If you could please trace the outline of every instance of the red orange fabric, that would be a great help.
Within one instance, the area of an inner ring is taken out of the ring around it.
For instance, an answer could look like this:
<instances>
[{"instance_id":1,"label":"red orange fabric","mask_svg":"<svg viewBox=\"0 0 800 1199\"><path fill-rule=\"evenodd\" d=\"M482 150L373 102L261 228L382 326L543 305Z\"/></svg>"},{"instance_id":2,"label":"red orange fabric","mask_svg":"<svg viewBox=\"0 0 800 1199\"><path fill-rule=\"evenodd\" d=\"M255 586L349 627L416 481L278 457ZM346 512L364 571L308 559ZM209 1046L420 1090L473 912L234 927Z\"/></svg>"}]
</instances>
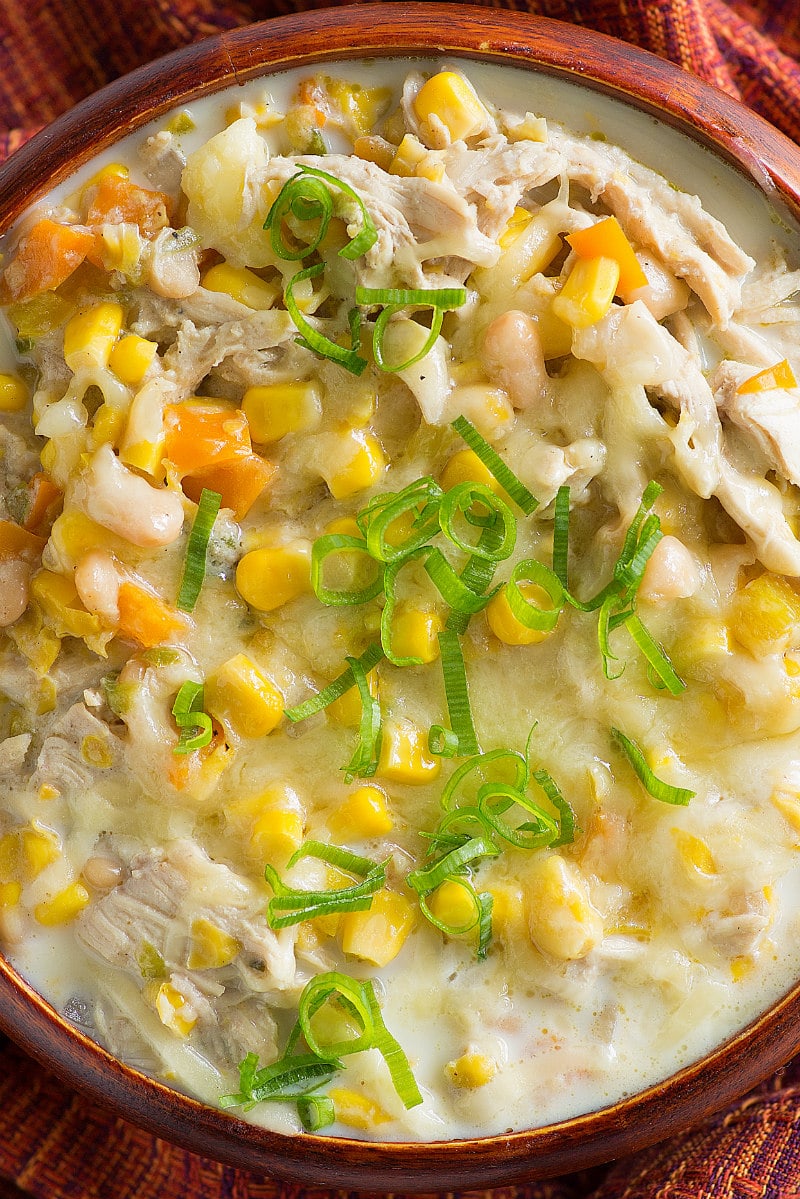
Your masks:
<instances>
[{"instance_id":1,"label":"red orange fabric","mask_svg":"<svg viewBox=\"0 0 800 1199\"><path fill-rule=\"evenodd\" d=\"M45 1070L0 1037L0 1199L330 1199L327 1192L254 1176L181 1151L118 1119L63 1087ZM327 5L312 0L91 0L0 0L0 161L41 126L113 78L171 50L217 32L287 12ZM615 35L670 59L742 100L795 140L800 140L800 2L794 0L538 0L497 0L495 6L530 11ZM490 1191L488 1199L800 1199L800 1058L772 1080L697 1131L610 1166L545 1182ZM463 1199L477 1199L477 1192L462 1192Z\"/></svg>"}]
</instances>

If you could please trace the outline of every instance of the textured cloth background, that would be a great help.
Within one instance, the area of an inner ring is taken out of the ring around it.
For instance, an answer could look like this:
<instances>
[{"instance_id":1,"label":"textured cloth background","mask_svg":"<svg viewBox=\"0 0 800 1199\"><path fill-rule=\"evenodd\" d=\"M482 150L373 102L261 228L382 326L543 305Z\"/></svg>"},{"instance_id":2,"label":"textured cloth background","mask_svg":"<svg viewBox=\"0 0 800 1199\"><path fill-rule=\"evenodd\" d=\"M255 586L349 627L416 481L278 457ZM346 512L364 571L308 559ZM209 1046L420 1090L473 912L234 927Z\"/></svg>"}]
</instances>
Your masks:
<instances>
[{"instance_id":1,"label":"textured cloth background","mask_svg":"<svg viewBox=\"0 0 800 1199\"><path fill-rule=\"evenodd\" d=\"M278 1199L329 1199L326 1192L256 1177L183 1152L107 1114L83 1098L67 1092L45 1071L0 1037L0 1199ZM76 101L122 73L178 47L219 31L290 11L323 6L311 0L31 0L0 0L0 159ZM800 140L800 0L508 0L503 6L569 21L622 37L675 62L744 101L794 139ZM762 1088L692 1134L607 1167L545 1183L495 1190L490 1199L800 1199L800 1058ZM477 1199L477 1192L463 1193L464 1199Z\"/></svg>"}]
</instances>

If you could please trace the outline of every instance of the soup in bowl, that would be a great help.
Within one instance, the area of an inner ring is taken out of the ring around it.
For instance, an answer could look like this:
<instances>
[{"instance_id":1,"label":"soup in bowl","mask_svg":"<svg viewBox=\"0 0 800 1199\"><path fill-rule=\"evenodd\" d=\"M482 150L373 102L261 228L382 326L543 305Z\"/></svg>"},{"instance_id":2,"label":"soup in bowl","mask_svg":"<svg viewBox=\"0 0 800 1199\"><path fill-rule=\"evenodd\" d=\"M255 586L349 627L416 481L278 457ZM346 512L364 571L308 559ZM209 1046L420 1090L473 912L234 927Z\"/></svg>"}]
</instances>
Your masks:
<instances>
[{"instance_id":1,"label":"soup in bowl","mask_svg":"<svg viewBox=\"0 0 800 1199\"><path fill-rule=\"evenodd\" d=\"M416 1186L541 1173L631 1146L630 1114L662 1113L639 1141L672 1127L671 1086L689 1120L733 1092L737 1037L756 1047L786 1025L762 1071L791 1052L787 996L797 976L800 678L795 231L780 208L708 151L618 104L560 79L411 43L407 57L312 61L204 97L190 93L35 200L7 233L0 291L7 335L2 377L2 780L0 930L20 1003L98 1077L110 1063L110 1099L135 1116L229 1159L385 1187L404 1162L421 1161ZM31 985L61 1014L55 1032ZM22 1022L34 1052L48 1039Z\"/></svg>"}]
</instances>

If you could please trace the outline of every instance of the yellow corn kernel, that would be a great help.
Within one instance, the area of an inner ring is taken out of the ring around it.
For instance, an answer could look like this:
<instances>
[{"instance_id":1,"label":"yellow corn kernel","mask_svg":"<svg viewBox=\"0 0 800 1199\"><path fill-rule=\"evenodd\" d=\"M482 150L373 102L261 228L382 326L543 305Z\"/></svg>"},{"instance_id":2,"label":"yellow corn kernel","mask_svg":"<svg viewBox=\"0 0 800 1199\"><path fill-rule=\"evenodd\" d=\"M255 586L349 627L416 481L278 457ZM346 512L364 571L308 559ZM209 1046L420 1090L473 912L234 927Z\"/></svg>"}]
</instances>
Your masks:
<instances>
[{"instance_id":1,"label":"yellow corn kernel","mask_svg":"<svg viewBox=\"0 0 800 1199\"><path fill-rule=\"evenodd\" d=\"M110 767L113 763L113 756L107 744L99 737L95 735L88 735L83 738L81 745L81 755L84 761L93 766L105 769Z\"/></svg>"},{"instance_id":2,"label":"yellow corn kernel","mask_svg":"<svg viewBox=\"0 0 800 1199\"><path fill-rule=\"evenodd\" d=\"M533 219L533 215L531 211L518 206L514 211L498 241L500 248L505 249L512 245Z\"/></svg>"},{"instance_id":3,"label":"yellow corn kernel","mask_svg":"<svg viewBox=\"0 0 800 1199\"><path fill-rule=\"evenodd\" d=\"M485 1085L493 1078L497 1071L497 1064L495 1060L487 1055L476 1052L468 1052L457 1059L446 1064L445 1073L451 1083L458 1088L467 1089L476 1089Z\"/></svg>"},{"instance_id":4,"label":"yellow corn kernel","mask_svg":"<svg viewBox=\"0 0 800 1199\"><path fill-rule=\"evenodd\" d=\"M137 275L144 244L144 240L137 225L132 222L122 222L118 223L105 223L100 227L101 243L100 251L103 266L107 270L118 270L132 278Z\"/></svg>"},{"instance_id":5,"label":"yellow corn kernel","mask_svg":"<svg viewBox=\"0 0 800 1199\"><path fill-rule=\"evenodd\" d=\"M517 941L525 932L525 913L522 888L515 884L493 883L488 887L492 897L492 928L493 936L510 943Z\"/></svg>"},{"instance_id":6,"label":"yellow corn kernel","mask_svg":"<svg viewBox=\"0 0 800 1199\"><path fill-rule=\"evenodd\" d=\"M242 408L247 418L252 438L255 442L263 444L276 442L288 434L310 429L318 423L321 413L321 389L315 381L300 381L292 383L274 384L250 387L244 394Z\"/></svg>"},{"instance_id":7,"label":"yellow corn kernel","mask_svg":"<svg viewBox=\"0 0 800 1199\"><path fill-rule=\"evenodd\" d=\"M91 447L96 448L106 443L117 445L127 418L126 412L108 403L103 403L98 409L93 418L91 430Z\"/></svg>"},{"instance_id":8,"label":"yellow corn kernel","mask_svg":"<svg viewBox=\"0 0 800 1199\"><path fill-rule=\"evenodd\" d=\"M114 302L101 302L93 307L78 313L69 320L64 331L64 359L71 370L75 372L81 369L106 368L115 342L120 332L124 314L122 306Z\"/></svg>"},{"instance_id":9,"label":"yellow corn kernel","mask_svg":"<svg viewBox=\"0 0 800 1199\"><path fill-rule=\"evenodd\" d=\"M486 383L476 383L461 387L454 388L449 397L453 405L453 410L463 413L473 422L482 436L492 443L513 426L515 419L515 413L507 394L502 388L490 386Z\"/></svg>"},{"instance_id":10,"label":"yellow corn kernel","mask_svg":"<svg viewBox=\"0 0 800 1199\"><path fill-rule=\"evenodd\" d=\"M366 1131L390 1120L390 1116L374 1101L350 1088L333 1087L327 1092L334 1105L337 1120L347 1126Z\"/></svg>"},{"instance_id":11,"label":"yellow corn kernel","mask_svg":"<svg viewBox=\"0 0 800 1199\"><path fill-rule=\"evenodd\" d=\"M240 560L236 569L236 587L243 599L257 610L266 612L275 610L309 589L311 555L310 546L307 542L297 541L284 546L259 548L248 552Z\"/></svg>"},{"instance_id":12,"label":"yellow corn kernel","mask_svg":"<svg viewBox=\"0 0 800 1199\"><path fill-rule=\"evenodd\" d=\"M190 931L190 947L187 963L188 969L204 969L219 968L230 964L236 957L241 947L239 941L205 918L197 918L192 923Z\"/></svg>"},{"instance_id":13,"label":"yellow corn kernel","mask_svg":"<svg viewBox=\"0 0 800 1199\"><path fill-rule=\"evenodd\" d=\"M397 149L388 169L389 173L405 177L413 176L418 165L428 153L427 149L413 134L405 134Z\"/></svg>"},{"instance_id":14,"label":"yellow corn kernel","mask_svg":"<svg viewBox=\"0 0 800 1199\"><path fill-rule=\"evenodd\" d=\"M487 605L486 616L489 627L496 637L505 644L519 646L539 643L551 635L553 630L547 631L529 628L516 618L508 601L504 587ZM530 583L523 583L518 586L521 594L527 599L535 602L545 608L551 607L549 599L541 589Z\"/></svg>"},{"instance_id":15,"label":"yellow corn kernel","mask_svg":"<svg viewBox=\"0 0 800 1199\"><path fill-rule=\"evenodd\" d=\"M727 625L715 620L708 619L693 622L682 637L676 651L676 657L681 669L695 672L725 657L729 657L731 653L730 635Z\"/></svg>"},{"instance_id":16,"label":"yellow corn kernel","mask_svg":"<svg viewBox=\"0 0 800 1199\"><path fill-rule=\"evenodd\" d=\"M589 327L603 318L610 309L618 284L620 267L615 259L600 256L592 258L579 259L575 262L561 291L552 299L552 312L570 326L577 329Z\"/></svg>"},{"instance_id":17,"label":"yellow corn kernel","mask_svg":"<svg viewBox=\"0 0 800 1199\"><path fill-rule=\"evenodd\" d=\"M757 658L772 654L800 647L800 595L790 581L782 576L767 572L741 587L733 597L730 627L734 637Z\"/></svg>"},{"instance_id":18,"label":"yellow corn kernel","mask_svg":"<svg viewBox=\"0 0 800 1199\"><path fill-rule=\"evenodd\" d=\"M386 722L383 728L378 772L379 776L389 781L411 785L421 785L436 780L441 769L441 761L428 752L426 736L408 719L400 722Z\"/></svg>"},{"instance_id":19,"label":"yellow corn kernel","mask_svg":"<svg viewBox=\"0 0 800 1199\"><path fill-rule=\"evenodd\" d=\"M344 839L367 839L387 835L394 826L394 821L388 807L387 797L384 791L375 785L368 784L358 788L347 797L333 813L329 819L329 824L333 832Z\"/></svg>"},{"instance_id":20,"label":"yellow corn kernel","mask_svg":"<svg viewBox=\"0 0 800 1199\"><path fill-rule=\"evenodd\" d=\"M351 428L341 435L338 447L330 463L323 466L322 474L334 499L346 498L375 484L382 474L386 466L386 459L379 443L373 434L362 429Z\"/></svg>"},{"instance_id":21,"label":"yellow corn kernel","mask_svg":"<svg viewBox=\"0 0 800 1199\"><path fill-rule=\"evenodd\" d=\"M475 901L470 891L457 880L451 879L440 884L427 900L429 909L436 919L452 928L468 930L475 925L477 916Z\"/></svg>"},{"instance_id":22,"label":"yellow corn kernel","mask_svg":"<svg viewBox=\"0 0 800 1199\"><path fill-rule=\"evenodd\" d=\"M731 977L733 982L738 982L751 974L756 963L751 955L743 955L735 958L731 961Z\"/></svg>"},{"instance_id":23,"label":"yellow corn kernel","mask_svg":"<svg viewBox=\"0 0 800 1199\"><path fill-rule=\"evenodd\" d=\"M436 611L405 607L396 612L392 621L391 644L392 651L396 657L417 657L424 663L434 662L439 656L438 633L443 630L444 626Z\"/></svg>"},{"instance_id":24,"label":"yellow corn kernel","mask_svg":"<svg viewBox=\"0 0 800 1199\"><path fill-rule=\"evenodd\" d=\"M54 623L56 631L61 634L82 638L97 636L102 632L102 625L99 617L90 613L83 607L72 579L46 570L41 570L32 577L30 588L32 596L39 604L44 612Z\"/></svg>"},{"instance_id":25,"label":"yellow corn kernel","mask_svg":"<svg viewBox=\"0 0 800 1199\"><path fill-rule=\"evenodd\" d=\"M44 783L39 787L38 796L39 800L48 801L58 798L61 793L56 787L48 783Z\"/></svg>"},{"instance_id":26,"label":"yellow corn kernel","mask_svg":"<svg viewBox=\"0 0 800 1199\"><path fill-rule=\"evenodd\" d=\"M422 86L414 99L413 106L417 118L422 122L430 123L430 118L434 117L446 127L453 141L463 140L480 132L487 125L487 112L470 83L461 75L451 71L444 71L435 75Z\"/></svg>"},{"instance_id":27,"label":"yellow corn kernel","mask_svg":"<svg viewBox=\"0 0 800 1199\"><path fill-rule=\"evenodd\" d=\"M23 410L28 403L29 395L29 390L24 380L15 374L0 373L0 412L17 412Z\"/></svg>"},{"instance_id":28,"label":"yellow corn kernel","mask_svg":"<svg viewBox=\"0 0 800 1199\"><path fill-rule=\"evenodd\" d=\"M106 549L113 553L124 553L126 542L98 524L80 510L73 508L68 508L57 517L51 531L50 548L54 550L62 567L76 564L85 554L93 549Z\"/></svg>"},{"instance_id":29,"label":"yellow corn kernel","mask_svg":"<svg viewBox=\"0 0 800 1199\"><path fill-rule=\"evenodd\" d=\"M74 882L50 899L37 904L34 908L34 916L37 922L45 926L54 926L71 923L90 902L90 894L84 885L79 882Z\"/></svg>"},{"instance_id":30,"label":"yellow corn kernel","mask_svg":"<svg viewBox=\"0 0 800 1199\"><path fill-rule=\"evenodd\" d=\"M710 876L716 873L716 865L712 854L706 842L693 834L678 828L673 828L671 831L684 866L692 877L699 875Z\"/></svg>"},{"instance_id":31,"label":"yellow corn kernel","mask_svg":"<svg viewBox=\"0 0 800 1199\"><path fill-rule=\"evenodd\" d=\"M0 838L0 882L7 882L16 880L20 869L20 844L19 833L15 831L6 834Z\"/></svg>"},{"instance_id":32,"label":"yellow corn kernel","mask_svg":"<svg viewBox=\"0 0 800 1199\"><path fill-rule=\"evenodd\" d=\"M114 345L109 358L109 367L123 383L133 387L140 384L154 360L158 349L157 343L134 334L126 334Z\"/></svg>"},{"instance_id":33,"label":"yellow corn kernel","mask_svg":"<svg viewBox=\"0 0 800 1199\"><path fill-rule=\"evenodd\" d=\"M487 379L483 363L480 358L475 357L452 363L450 367L450 374L454 384L460 387L480 383L486 383Z\"/></svg>"},{"instance_id":34,"label":"yellow corn kernel","mask_svg":"<svg viewBox=\"0 0 800 1199\"><path fill-rule=\"evenodd\" d=\"M158 988L155 998L155 1009L163 1025L183 1037L188 1036L197 1021L197 1017L187 1003L186 999L177 988L169 982L162 982Z\"/></svg>"},{"instance_id":35,"label":"yellow corn kernel","mask_svg":"<svg viewBox=\"0 0 800 1199\"><path fill-rule=\"evenodd\" d=\"M771 802L784 817L794 830L800 833L800 795L784 791L775 791L771 797Z\"/></svg>"},{"instance_id":36,"label":"yellow corn kernel","mask_svg":"<svg viewBox=\"0 0 800 1199\"><path fill-rule=\"evenodd\" d=\"M20 834L20 863L27 877L31 879L35 878L47 867L61 856L62 851L60 838L55 832L35 822L30 826L23 829Z\"/></svg>"},{"instance_id":37,"label":"yellow corn kernel","mask_svg":"<svg viewBox=\"0 0 800 1199\"><path fill-rule=\"evenodd\" d=\"M5 908L14 907L19 903L22 889L20 884L16 882L7 882L5 883L0 883L0 908Z\"/></svg>"},{"instance_id":38,"label":"yellow corn kernel","mask_svg":"<svg viewBox=\"0 0 800 1199\"><path fill-rule=\"evenodd\" d=\"M283 716L284 702L282 694L246 655L239 653L228 660L208 677L205 684L205 709L239 737L260 738L273 731L279 724Z\"/></svg>"},{"instance_id":39,"label":"yellow corn kernel","mask_svg":"<svg viewBox=\"0 0 800 1199\"><path fill-rule=\"evenodd\" d=\"M603 919L591 903L585 881L579 869L558 854L554 853L535 857L528 868L524 882L530 939L540 950L560 960L575 960L584 958L603 937Z\"/></svg>"},{"instance_id":40,"label":"yellow corn kernel","mask_svg":"<svg viewBox=\"0 0 800 1199\"><path fill-rule=\"evenodd\" d=\"M111 177L124 178L129 178L129 169L126 165L117 162L113 162L105 165L98 170L88 181L84 186L84 190L93 187L100 183L103 179Z\"/></svg>"},{"instance_id":41,"label":"yellow corn kernel","mask_svg":"<svg viewBox=\"0 0 800 1199\"><path fill-rule=\"evenodd\" d=\"M352 687L329 705L324 711L337 723L347 727L357 726L361 718L362 706L360 695L356 687ZM375 699L378 695L378 678L376 670L371 670L367 676L367 682L370 694Z\"/></svg>"},{"instance_id":42,"label":"yellow corn kernel","mask_svg":"<svg viewBox=\"0 0 800 1199\"><path fill-rule=\"evenodd\" d=\"M251 270L245 267L235 267L225 262L212 265L202 276L201 284L205 289L229 295L237 301L254 310L266 310L272 307L279 294L279 285L266 282Z\"/></svg>"},{"instance_id":43,"label":"yellow corn kernel","mask_svg":"<svg viewBox=\"0 0 800 1199\"><path fill-rule=\"evenodd\" d=\"M325 528L326 534L339 534L361 538L363 539L363 535L354 517L348 516L344 516L331 521Z\"/></svg>"},{"instance_id":44,"label":"yellow corn kernel","mask_svg":"<svg viewBox=\"0 0 800 1199\"><path fill-rule=\"evenodd\" d=\"M415 910L410 901L400 893L384 889L374 895L369 910L344 914L341 921L341 944L343 952L379 967L383 967L396 958L410 933L415 921Z\"/></svg>"},{"instance_id":45,"label":"yellow corn kernel","mask_svg":"<svg viewBox=\"0 0 800 1199\"><path fill-rule=\"evenodd\" d=\"M486 485L496 492L501 490L496 480L475 452L469 449L465 449L456 452L447 462L440 477L440 484L444 490L448 490L462 482L476 482Z\"/></svg>"},{"instance_id":46,"label":"yellow corn kernel","mask_svg":"<svg viewBox=\"0 0 800 1199\"><path fill-rule=\"evenodd\" d=\"M249 856L256 860L283 864L298 849L303 840L304 822L302 814L294 809L274 807L265 811L253 821L247 846Z\"/></svg>"}]
</instances>

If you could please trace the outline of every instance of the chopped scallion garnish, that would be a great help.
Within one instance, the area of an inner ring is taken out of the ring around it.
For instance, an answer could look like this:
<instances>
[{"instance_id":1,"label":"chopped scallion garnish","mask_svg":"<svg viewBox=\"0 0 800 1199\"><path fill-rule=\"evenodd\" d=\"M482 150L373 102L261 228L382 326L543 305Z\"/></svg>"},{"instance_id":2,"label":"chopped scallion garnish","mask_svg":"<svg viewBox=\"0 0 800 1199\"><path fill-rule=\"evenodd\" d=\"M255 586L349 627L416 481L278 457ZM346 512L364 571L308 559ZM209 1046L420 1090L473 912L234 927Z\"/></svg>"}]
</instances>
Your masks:
<instances>
[{"instance_id":1,"label":"chopped scallion garnish","mask_svg":"<svg viewBox=\"0 0 800 1199\"><path fill-rule=\"evenodd\" d=\"M403 371L422 359L430 352L440 333L444 312L462 306L466 301L466 288L423 289L367 288L359 285L356 289L356 303L365 307L383 306L375 322L373 332L373 352L376 364L383 372L392 373ZM408 359L400 363L387 364L384 354L384 339L388 324L397 313L407 308L419 306L431 307L432 311L431 326L427 337L421 348Z\"/></svg>"},{"instance_id":2,"label":"chopped scallion garnish","mask_svg":"<svg viewBox=\"0 0 800 1199\"><path fill-rule=\"evenodd\" d=\"M565 591L568 590L569 528L570 504L570 486L560 486L557 492L554 505L553 562L553 571L560 581Z\"/></svg>"},{"instance_id":3,"label":"chopped scallion garnish","mask_svg":"<svg viewBox=\"0 0 800 1199\"><path fill-rule=\"evenodd\" d=\"M288 862L288 870L304 857L313 857L329 863L346 872L361 878L361 882L345 887L322 891L305 891L286 886L270 863L264 866L265 878L275 893L268 903L267 917L270 927L277 930L319 916L342 912L364 911L370 908L373 894L385 884L385 865L360 856L342 848L314 841L304 843Z\"/></svg>"},{"instance_id":4,"label":"chopped scallion garnish","mask_svg":"<svg viewBox=\"0 0 800 1199\"><path fill-rule=\"evenodd\" d=\"M362 708L357 745L352 757L345 767L345 780L348 784L355 777L371 777L377 771L381 745L381 731L382 727L380 703L371 693L367 673L359 659L348 657L347 661L351 668L361 701Z\"/></svg>"},{"instance_id":5,"label":"chopped scallion garnish","mask_svg":"<svg viewBox=\"0 0 800 1199\"><path fill-rule=\"evenodd\" d=\"M438 633L446 699L451 728L458 740L458 752L462 755L472 755L480 753L472 716L463 654L458 635L450 630Z\"/></svg>"},{"instance_id":6,"label":"chopped scallion garnish","mask_svg":"<svg viewBox=\"0 0 800 1199\"><path fill-rule=\"evenodd\" d=\"M212 724L210 716L203 711L204 693L203 683L187 680L181 685L172 707L172 714L177 725L181 729L180 738L172 751L177 754L187 754L210 744L212 737Z\"/></svg>"},{"instance_id":7,"label":"chopped scallion garnish","mask_svg":"<svg viewBox=\"0 0 800 1199\"><path fill-rule=\"evenodd\" d=\"M348 534L326 534L316 539L312 547L311 562L311 585L318 599L327 606L356 606L367 602L377 596L383 590L383 566L370 556L365 542L359 538ZM359 556L371 566L374 577L366 586L350 588L332 588L325 585L323 568L327 558L334 555Z\"/></svg>"},{"instance_id":8,"label":"chopped scallion garnish","mask_svg":"<svg viewBox=\"0 0 800 1199\"><path fill-rule=\"evenodd\" d=\"M361 231L338 251L341 257L352 260L366 252L377 240L377 231L361 198L349 185L329 173L307 165L301 165L299 171L284 184L268 212L264 225L270 232L273 251L283 260L298 261L312 254L324 240L330 221L335 213L334 201L329 188L334 187L357 204L361 219ZM283 221L290 214L299 221L319 221L318 227L311 240L304 245L292 246L285 241L283 233Z\"/></svg>"},{"instance_id":9,"label":"chopped scallion garnish","mask_svg":"<svg viewBox=\"0 0 800 1199\"><path fill-rule=\"evenodd\" d=\"M518 505L525 515L530 515L538 506L539 502L465 416L461 415L452 422L452 426L465 442L473 451L511 499Z\"/></svg>"},{"instance_id":10,"label":"chopped scallion garnish","mask_svg":"<svg viewBox=\"0 0 800 1199\"><path fill-rule=\"evenodd\" d=\"M646 659L650 668L663 687L673 695L678 695L686 688L686 684L678 675L665 651L652 636L637 615L634 613L627 616L624 621L625 626L634 641Z\"/></svg>"},{"instance_id":11,"label":"chopped scallion garnish","mask_svg":"<svg viewBox=\"0 0 800 1199\"><path fill-rule=\"evenodd\" d=\"M294 287L299 282L317 277L324 271L324 263L319 263L295 273L285 286L284 295L285 306L301 336L301 344L322 356L338 363L354 375L360 375L368 365L367 360L359 355L354 345L349 349L334 342L312 326L302 312L294 295ZM351 334L354 327L351 322Z\"/></svg>"},{"instance_id":12,"label":"chopped scallion garnish","mask_svg":"<svg viewBox=\"0 0 800 1199\"><path fill-rule=\"evenodd\" d=\"M202 587L206 572L207 550L212 529L221 505L222 498L219 493L203 488L200 497L194 521L188 539L183 575L177 600L177 606L180 611L191 612L194 608Z\"/></svg>"},{"instance_id":13,"label":"chopped scallion garnish","mask_svg":"<svg viewBox=\"0 0 800 1199\"><path fill-rule=\"evenodd\" d=\"M565 602L565 594L563 586L557 575L542 563L535 559L527 559L515 564L505 588L505 596L514 618L527 628L547 633L554 630ZM551 608L541 608L522 592L521 586L524 582L530 584L544 592L551 603Z\"/></svg>"},{"instance_id":14,"label":"chopped scallion garnish","mask_svg":"<svg viewBox=\"0 0 800 1199\"><path fill-rule=\"evenodd\" d=\"M352 669L349 665L346 670L321 691L295 708L287 709L284 714L291 722L296 723L312 716L340 698L356 684ZM383 651L379 643L372 643L358 660L367 675L383 657Z\"/></svg>"},{"instance_id":15,"label":"chopped scallion garnish","mask_svg":"<svg viewBox=\"0 0 800 1199\"><path fill-rule=\"evenodd\" d=\"M667 783L657 777L649 766L642 751L636 743L616 728L612 728L610 732L622 749L642 784L650 795L663 802L675 805L686 806L696 793L692 789L678 787Z\"/></svg>"},{"instance_id":16,"label":"chopped scallion garnish","mask_svg":"<svg viewBox=\"0 0 800 1199\"><path fill-rule=\"evenodd\" d=\"M455 485L442 496L438 516L441 529L451 542L466 553L493 562L499 562L509 557L513 552L516 540L516 521L508 505L484 484L467 481ZM483 530L477 541L467 541L455 525L459 516L474 526L479 525ZM490 528L495 535L490 538L483 538L483 532ZM486 516L474 511L484 509Z\"/></svg>"}]
</instances>

